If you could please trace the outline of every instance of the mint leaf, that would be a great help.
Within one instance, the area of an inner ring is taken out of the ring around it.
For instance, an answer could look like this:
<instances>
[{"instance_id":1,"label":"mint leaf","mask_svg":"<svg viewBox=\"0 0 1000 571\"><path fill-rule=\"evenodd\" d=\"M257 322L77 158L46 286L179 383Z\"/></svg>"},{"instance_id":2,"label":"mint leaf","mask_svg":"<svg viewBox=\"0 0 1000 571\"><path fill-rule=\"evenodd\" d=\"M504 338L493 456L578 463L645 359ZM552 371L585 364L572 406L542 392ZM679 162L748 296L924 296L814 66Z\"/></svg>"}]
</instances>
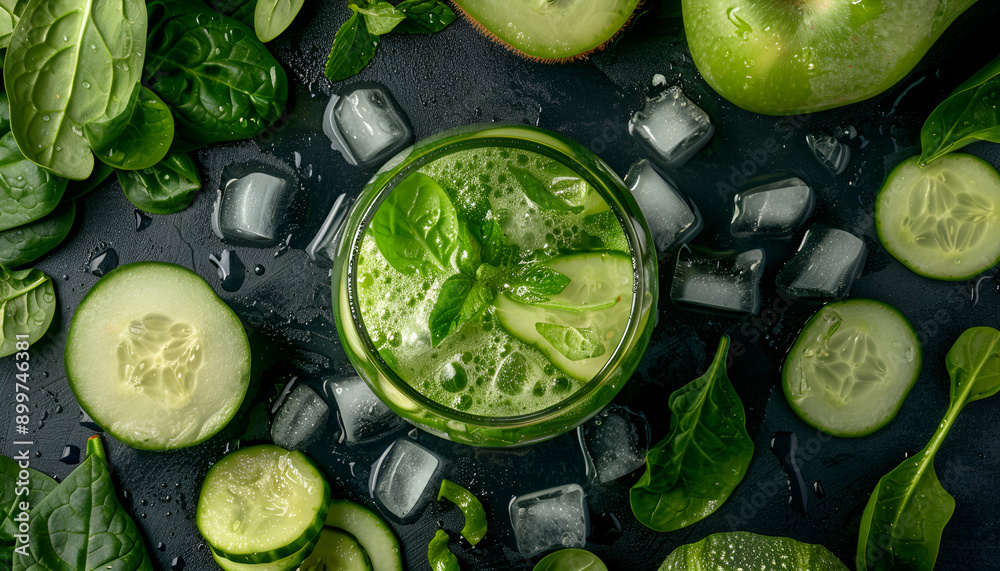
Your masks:
<instances>
[{"instance_id":1,"label":"mint leaf","mask_svg":"<svg viewBox=\"0 0 1000 571\"><path fill-rule=\"evenodd\" d=\"M368 30L371 34L378 35L383 35L389 33L400 23L406 19L406 15L397 9L392 5L385 1L379 1L362 8L354 4L349 4L349 8L363 15Z\"/></svg>"},{"instance_id":2,"label":"mint leaf","mask_svg":"<svg viewBox=\"0 0 1000 571\"><path fill-rule=\"evenodd\" d=\"M482 224L480 235L482 246L482 261L497 267L511 265L517 262L520 255L519 248L509 240L498 223L494 220L488 220Z\"/></svg>"},{"instance_id":3,"label":"mint leaf","mask_svg":"<svg viewBox=\"0 0 1000 571\"><path fill-rule=\"evenodd\" d=\"M487 287L474 281L472 277L462 274L456 274L447 279L442 286L429 318L429 327L431 334L432 344L435 348L448 336L458 330L463 324L479 315L492 302L492 295Z\"/></svg>"},{"instance_id":4,"label":"mint leaf","mask_svg":"<svg viewBox=\"0 0 1000 571\"><path fill-rule=\"evenodd\" d=\"M520 272L508 285L509 293L515 300L530 304L535 304L549 301L550 297L560 294L573 281L564 275L543 265L533 265Z\"/></svg>"},{"instance_id":5,"label":"mint leaf","mask_svg":"<svg viewBox=\"0 0 1000 571\"><path fill-rule=\"evenodd\" d=\"M536 177L530 172L519 167L509 166L508 169L518 182L529 200L545 210L567 212L578 214L584 210L584 206L573 206L554 194Z\"/></svg>"},{"instance_id":6,"label":"mint leaf","mask_svg":"<svg viewBox=\"0 0 1000 571\"><path fill-rule=\"evenodd\" d=\"M380 37L369 32L364 18L360 17L359 12L355 11L352 16L339 30L336 36L325 67L325 74L328 79L335 82L354 76L364 68L374 56L380 41Z\"/></svg>"},{"instance_id":7,"label":"mint leaf","mask_svg":"<svg viewBox=\"0 0 1000 571\"><path fill-rule=\"evenodd\" d=\"M457 19L456 13L442 0L405 0L396 6L396 10L405 13L406 19L397 26L394 31L404 33L433 33L441 31Z\"/></svg>"},{"instance_id":8,"label":"mint leaf","mask_svg":"<svg viewBox=\"0 0 1000 571\"><path fill-rule=\"evenodd\" d=\"M556 349L568 359L572 361L577 361L599 357L605 353L605 348L596 332L591 329L583 329L542 322L535 324L536 331Z\"/></svg>"},{"instance_id":9,"label":"mint leaf","mask_svg":"<svg viewBox=\"0 0 1000 571\"><path fill-rule=\"evenodd\" d=\"M466 224L460 224L458 256L456 258L456 265L460 271L469 276L476 276L478 268L482 265L482 249L479 242L470 230Z\"/></svg>"},{"instance_id":10,"label":"mint leaf","mask_svg":"<svg viewBox=\"0 0 1000 571\"><path fill-rule=\"evenodd\" d=\"M411 275L422 269L444 270L452 265L452 256L460 246L461 239L459 222L456 210L447 194L435 180L417 171L403 180L386 198L373 217L371 229L379 251L390 265L402 274ZM460 252L459 258L467 257L467 252Z\"/></svg>"}]
</instances>

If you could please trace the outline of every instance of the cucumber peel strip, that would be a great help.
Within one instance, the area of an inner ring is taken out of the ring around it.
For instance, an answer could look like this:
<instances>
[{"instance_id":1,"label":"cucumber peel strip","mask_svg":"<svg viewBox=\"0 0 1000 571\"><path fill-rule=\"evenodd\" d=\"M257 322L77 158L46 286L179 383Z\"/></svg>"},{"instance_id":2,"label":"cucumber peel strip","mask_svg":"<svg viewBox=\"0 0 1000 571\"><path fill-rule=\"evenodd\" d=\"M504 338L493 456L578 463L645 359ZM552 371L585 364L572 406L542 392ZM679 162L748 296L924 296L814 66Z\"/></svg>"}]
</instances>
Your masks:
<instances>
[{"instance_id":1,"label":"cucumber peel strip","mask_svg":"<svg viewBox=\"0 0 1000 571\"><path fill-rule=\"evenodd\" d=\"M479 543L484 537L487 531L487 520L485 511L481 502L467 489L446 479L442 479L437 500L447 499L458 506L465 518L465 524L460 534L473 546Z\"/></svg>"}]
</instances>

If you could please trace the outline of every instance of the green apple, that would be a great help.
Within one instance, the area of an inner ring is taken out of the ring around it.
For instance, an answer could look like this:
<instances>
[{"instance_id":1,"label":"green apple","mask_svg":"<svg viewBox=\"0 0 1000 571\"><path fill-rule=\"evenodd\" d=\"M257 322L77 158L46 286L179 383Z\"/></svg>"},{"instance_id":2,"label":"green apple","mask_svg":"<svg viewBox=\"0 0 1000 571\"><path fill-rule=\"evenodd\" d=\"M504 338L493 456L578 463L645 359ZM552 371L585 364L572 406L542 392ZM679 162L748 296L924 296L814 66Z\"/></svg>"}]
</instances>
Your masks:
<instances>
[{"instance_id":1,"label":"green apple","mask_svg":"<svg viewBox=\"0 0 1000 571\"><path fill-rule=\"evenodd\" d=\"M452 0L482 32L530 59L546 61L566 61L585 55L603 46L629 21L640 0Z\"/></svg>"},{"instance_id":2,"label":"green apple","mask_svg":"<svg viewBox=\"0 0 1000 571\"><path fill-rule=\"evenodd\" d=\"M726 99L750 111L773 115L784 115L817 111L849 104L869 98L891 87L908 73L949 25L977 0L681 0L685 30L694 61L707 82Z\"/></svg>"}]
</instances>

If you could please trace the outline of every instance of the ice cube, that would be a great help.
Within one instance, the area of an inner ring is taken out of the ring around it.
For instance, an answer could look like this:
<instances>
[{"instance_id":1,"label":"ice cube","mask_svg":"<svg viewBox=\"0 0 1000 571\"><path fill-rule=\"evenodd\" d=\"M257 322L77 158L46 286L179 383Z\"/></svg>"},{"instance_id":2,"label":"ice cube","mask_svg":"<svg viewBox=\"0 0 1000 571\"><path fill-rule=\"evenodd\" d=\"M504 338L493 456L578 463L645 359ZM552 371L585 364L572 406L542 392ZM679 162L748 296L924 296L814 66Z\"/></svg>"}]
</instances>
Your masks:
<instances>
[{"instance_id":1,"label":"ice cube","mask_svg":"<svg viewBox=\"0 0 1000 571\"><path fill-rule=\"evenodd\" d=\"M686 162L711 139L715 129L708 115L687 98L677 85L668 89L655 98L648 99L643 109L635 113L629 126L630 132L657 157L664 166L671 169L679 168Z\"/></svg>"},{"instance_id":2,"label":"ice cube","mask_svg":"<svg viewBox=\"0 0 1000 571\"><path fill-rule=\"evenodd\" d=\"M583 488L576 484L570 484L515 497L510 501L509 512L519 552L526 558L553 548L577 548L584 547L589 530L589 516Z\"/></svg>"},{"instance_id":3,"label":"ice cube","mask_svg":"<svg viewBox=\"0 0 1000 571\"><path fill-rule=\"evenodd\" d=\"M342 96L334 95L328 104L323 123L324 132L332 140L332 148L339 151L351 165L373 162L402 150L412 138L412 131L406 118L391 95L384 87L375 84L355 89Z\"/></svg>"},{"instance_id":4,"label":"ice cube","mask_svg":"<svg viewBox=\"0 0 1000 571\"><path fill-rule=\"evenodd\" d=\"M798 231L812 213L815 205L814 191L805 182L798 178L789 178L749 189L736 195L733 216L730 229L734 237L764 236L769 237L788 237Z\"/></svg>"},{"instance_id":5,"label":"ice cube","mask_svg":"<svg viewBox=\"0 0 1000 571\"><path fill-rule=\"evenodd\" d=\"M827 300L844 298L848 293L855 279L863 269L867 256L867 249L864 240L846 231L835 228L815 225L807 231L797 253L782 269L777 276L776 285L788 294L803 299Z\"/></svg>"},{"instance_id":6,"label":"ice cube","mask_svg":"<svg viewBox=\"0 0 1000 571\"><path fill-rule=\"evenodd\" d=\"M650 426L644 415L618 405L610 405L589 421L578 428L578 434L583 450L589 479L596 483L607 483L633 472L644 464L651 437Z\"/></svg>"},{"instance_id":7,"label":"ice cube","mask_svg":"<svg viewBox=\"0 0 1000 571\"><path fill-rule=\"evenodd\" d=\"M271 435L275 444L289 450L296 450L304 448L316 439L326 425L330 414L330 409L326 402L308 385L298 385L291 392L278 410L271 426Z\"/></svg>"},{"instance_id":8,"label":"ice cube","mask_svg":"<svg viewBox=\"0 0 1000 571\"><path fill-rule=\"evenodd\" d=\"M275 245L277 231L290 196L287 180L264 173L259 172L228 181L220 195L217 208L213 209L212 229L218 236L235 244L265 247Z\"/></svg>"},{"instance_id":9,"label":"ice cube","mask_svg":"<svg viewBox=\"0 0 1000 571\"><path fill-rule=\"evenodd\" d=\"M748 315L757 313L760 303L759 283L764 266L764 251L758 248L740 252L716 252L701 248L684 247L678 254L670 290L671 299L679 307Z\"/></svg>"},{"instance_id":10,"label":"ice cube","mask_svg":"<svg viewBox=\"0 0 1000 571\"><path fill-rule=\"evenodd\" d=\"M355 442L376 438L396 428L402 423L402 419L388 408L372 391L362 378L356 376L344 379L329 379L324 382L323 391L336 402L338 423L340 424L342 441Z\"/></svg>"},{"instance_id":11,"label":"ice cube","mask_svg":"<svg viewBox=\"0 0 1000 571\"><path fill-rule=\"evenodd\" d=\"M336 199L326 219L317 233L305 249L311 260L316 260L318 254L322 254L332 260L335 256L335 251L340 231L353 203L354 199L347 199L346 195L341 194Z\"/></svg>"},{"instance_id":12,"label":"ice cube","mask_svg":"<svg viewBox=\"0 0 1000 571\"><path fill-rule=\"evenodd\" d=\"M840 142L834 137L824 133L806 135L806 140L807 144L820 164L830 172L835 175L840 175L847 167L851 156L850 147Z\"/></svg>"},{"instance_id":13,"label":"ice cube","mask_svg":"<svg viewBox=\"0 0 1000 571\"><path fill-rule=\"evenodd\" d=\"M647 160L643 159L634 164L627 175L625 181L644 215L658 252L662 255L694 238L702 228L702 219L696 206L679 193L669 181L658 174Z\"/></svg>"},{"instance_id":14,"label":"ice cube","mask_svg":"<svg viewBox=\"0 0 1000 571\"><path fill-rule=\"evenodd\" d=\"M441 464L440 460L434 453L406 438L399 438L382 455L373 467L370 479L370 493L389 513L404 521L411 515L416 516L430 499L431 484Z\"/></svg>"}]
</instances>

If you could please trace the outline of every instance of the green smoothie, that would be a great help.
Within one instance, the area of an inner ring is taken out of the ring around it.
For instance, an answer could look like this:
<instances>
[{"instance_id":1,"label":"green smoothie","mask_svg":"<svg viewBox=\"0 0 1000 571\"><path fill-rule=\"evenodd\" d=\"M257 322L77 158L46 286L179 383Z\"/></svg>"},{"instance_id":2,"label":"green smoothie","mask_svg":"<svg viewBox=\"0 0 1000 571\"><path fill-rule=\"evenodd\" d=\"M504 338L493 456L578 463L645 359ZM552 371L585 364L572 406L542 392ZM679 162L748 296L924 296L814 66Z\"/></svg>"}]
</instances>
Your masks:
<instances>
[{"instance_id":1,"label":"green smoothie","mask_svg":"<svg viewBox=\"0 0 1000 571\"><path fill-rule=\"evenodd\" d=\"M377 208L362 238L354 275L360 318L381 359L418 392L444 406L477 416L508 417L533 413L561 402L595 377L619 347L629 323L634 285L633 256L620 222L601 193L567 166L542 154L516 148L489 146L455 152L427 163L400 182Z\"/></svg>"}]
</instances>

